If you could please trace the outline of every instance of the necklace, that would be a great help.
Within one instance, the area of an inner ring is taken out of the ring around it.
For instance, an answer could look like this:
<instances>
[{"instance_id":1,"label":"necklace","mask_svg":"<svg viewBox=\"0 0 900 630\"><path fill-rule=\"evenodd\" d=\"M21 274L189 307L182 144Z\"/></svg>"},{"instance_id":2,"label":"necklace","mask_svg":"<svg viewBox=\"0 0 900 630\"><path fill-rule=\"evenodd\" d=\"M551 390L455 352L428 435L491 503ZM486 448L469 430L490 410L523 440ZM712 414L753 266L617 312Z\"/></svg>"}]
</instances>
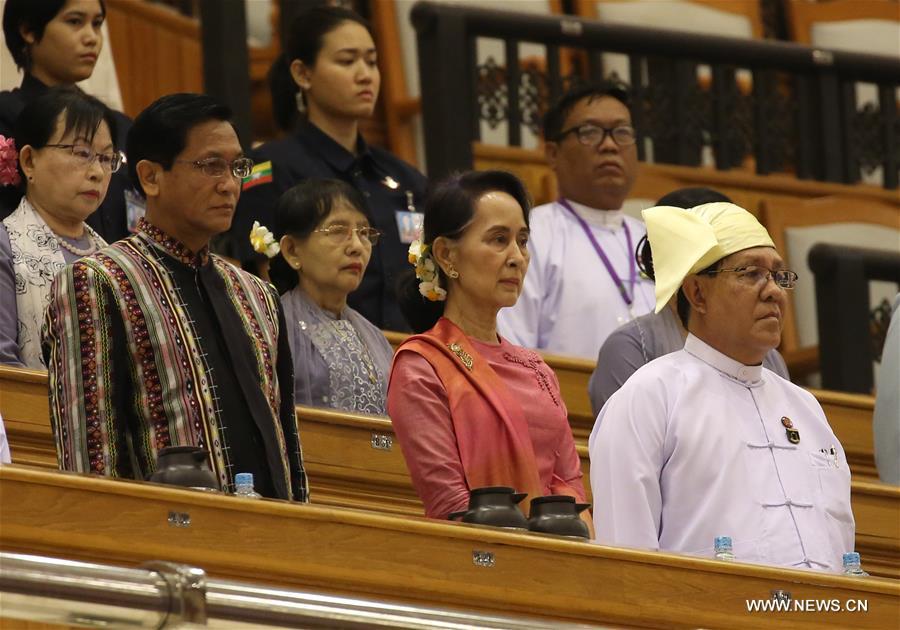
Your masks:
<instances>
[{"instance_id":1,"label":"necklace","mask_svg":"<svg viewBox=\"0 0 900 630\"><path fill-rule=\"evenodd\" d=\"M87 248L81 249L67 242L63 236L59 235L55 235L60 246L72 253L78 256L82 257L90 255L96 252L99 248L98 244L91 233L86 229L85 231L91 241L91 245Z\"/></svg>"}]
</instances>

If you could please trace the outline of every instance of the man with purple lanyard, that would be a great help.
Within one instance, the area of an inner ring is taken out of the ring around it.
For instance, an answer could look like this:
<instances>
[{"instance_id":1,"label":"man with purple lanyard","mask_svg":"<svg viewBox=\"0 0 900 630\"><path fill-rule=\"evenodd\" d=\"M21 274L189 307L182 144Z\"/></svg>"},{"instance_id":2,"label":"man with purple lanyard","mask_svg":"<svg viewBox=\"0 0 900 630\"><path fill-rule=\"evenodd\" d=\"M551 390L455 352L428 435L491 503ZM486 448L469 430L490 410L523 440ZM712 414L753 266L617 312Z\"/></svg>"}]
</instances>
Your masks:
<instances>
[{"instance_id":1,"label":"man with purple lanyard","mask_svg":"<svg viewBox=\"0 0 900 630\"><path fill-rule=\"evenodd\" d=\"M594 360L607 335L623 324L654 309L654 287L652 281L641 276L634 259L634 247L646 232L642 222L623 214L621 207L633 184L637 169L636 135L631 123L628 95L621 85L606 83L571 89L548 111L544 119L545 155L558 180L559 199L533 209L530 216L530 263L520 298L515 306L501 310L498 320L499 332L513 343L553 353L577 356Z\"/></svg>"}]
</instances>

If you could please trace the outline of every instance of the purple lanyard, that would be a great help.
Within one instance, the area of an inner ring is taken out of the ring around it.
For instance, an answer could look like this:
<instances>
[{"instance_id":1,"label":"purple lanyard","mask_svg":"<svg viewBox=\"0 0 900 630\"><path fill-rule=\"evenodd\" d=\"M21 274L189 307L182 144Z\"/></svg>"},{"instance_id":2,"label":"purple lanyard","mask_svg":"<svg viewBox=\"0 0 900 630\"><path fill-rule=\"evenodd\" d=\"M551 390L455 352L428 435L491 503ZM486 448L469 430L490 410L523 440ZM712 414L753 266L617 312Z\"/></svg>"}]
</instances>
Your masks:
<instances>
[{"instance_id":1,"label":"purple lanyard","mask_svg":"<svg viewBox=\"0 0 900 630\"><path fill-rule=\"evenodd\" d=\"M564 198L560 197L557 202L572 214L572 215L578 222L590 241L613 281L616 285L622 298L626 305L630 308L633 302L635 290L636 276L636 266L633 261L629 266L629 284L631 288L631 296L629 296L628 291L624 283L614 269L607 256L597 241L585 220L580 216L576 212L569 202ZM623 221L623 226L627 242L627 252L633 252L632 242L629 229L627 223Z\"/></svg>"}]
</instances>

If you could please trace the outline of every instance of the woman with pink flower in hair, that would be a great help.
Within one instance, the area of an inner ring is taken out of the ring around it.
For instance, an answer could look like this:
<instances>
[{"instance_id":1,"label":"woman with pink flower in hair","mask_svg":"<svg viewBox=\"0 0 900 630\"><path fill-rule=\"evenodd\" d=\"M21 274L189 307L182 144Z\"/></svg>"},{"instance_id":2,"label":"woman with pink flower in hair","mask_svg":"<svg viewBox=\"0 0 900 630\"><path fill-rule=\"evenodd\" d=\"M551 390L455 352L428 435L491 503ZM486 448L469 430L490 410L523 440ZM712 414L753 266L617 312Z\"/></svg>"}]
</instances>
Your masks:
<instances>
[{"instance_id":1,"label":"woman with pink flower in hair","mask_svg":"<svg viewBox=\"0 0 900 630\"><path fill-rule=\"evenodd\" d=\"M19 185L24 194L16 210L0 222L0 363L43 369L44 365L40 344L41 327L53 277L68 264L105 246L107 242L84 222L98 207L106 195L112 173L121 166L121 156L115 144L116 124L112 111L101 102L73 87L56 87L29 103L16 120L13 144L5 139L0 150L0 185Z\"/></svg>"},{"instance_id":2,"label":"woman with pink flower in hair","mask_svg":"<svg viewBox=\"0 0 900 630\"><path fill-rule=\"evenodd\" d=\"M399 345L392 365L386 405L414 484L428 517L443 518L467 507L472 489L491 486L510 486L532 498L564 494L579 502L586 500L581 468L556 376L536 352L512 344L497 333L497 312L518 302L530 258L528 250L530 201L521 180L503 171L474 171L455 175L436 185L426 201L422 236L409 248L410 269L400 285L401 307L416 333ZM586 511L581 517L591 531L591 518Z\"/></svg>"}]
</instances>

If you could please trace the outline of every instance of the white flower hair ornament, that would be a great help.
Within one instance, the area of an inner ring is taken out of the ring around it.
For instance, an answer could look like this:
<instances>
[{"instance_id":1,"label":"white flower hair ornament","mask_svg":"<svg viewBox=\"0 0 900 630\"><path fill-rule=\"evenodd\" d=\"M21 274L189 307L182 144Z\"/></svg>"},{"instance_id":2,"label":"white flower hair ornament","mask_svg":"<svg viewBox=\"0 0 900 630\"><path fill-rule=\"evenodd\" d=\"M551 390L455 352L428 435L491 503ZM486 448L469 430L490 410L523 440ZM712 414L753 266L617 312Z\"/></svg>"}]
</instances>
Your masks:
<instances>
[{"instance_id":1,"label":"white flower hair ornament","mask_svg":"<svg viewBox=\"0 0 900 630\"><path fill-rule=\"evenodd\" d=\"M271 258L277 255L280 251L280 245L275 239L274 234L265 226L261 225L258 221L254 221L249 237L253 249L257 252Z\"/></svg>"},{"instance_id":2,"label":"white flower hair ornament","mask_svg":"<svg viewBox=\"0 0 900 630\"><path fill-rule=\"evenodd\" d=\"M415 273L419 283L419 293L431 301L446 301L447 294L446 290L440 287L437 267L431 255L431 246L423 244L422 239L417 239L410 246L408 252L408 260L415 268Z\"/></svg>"}]
</instances>

